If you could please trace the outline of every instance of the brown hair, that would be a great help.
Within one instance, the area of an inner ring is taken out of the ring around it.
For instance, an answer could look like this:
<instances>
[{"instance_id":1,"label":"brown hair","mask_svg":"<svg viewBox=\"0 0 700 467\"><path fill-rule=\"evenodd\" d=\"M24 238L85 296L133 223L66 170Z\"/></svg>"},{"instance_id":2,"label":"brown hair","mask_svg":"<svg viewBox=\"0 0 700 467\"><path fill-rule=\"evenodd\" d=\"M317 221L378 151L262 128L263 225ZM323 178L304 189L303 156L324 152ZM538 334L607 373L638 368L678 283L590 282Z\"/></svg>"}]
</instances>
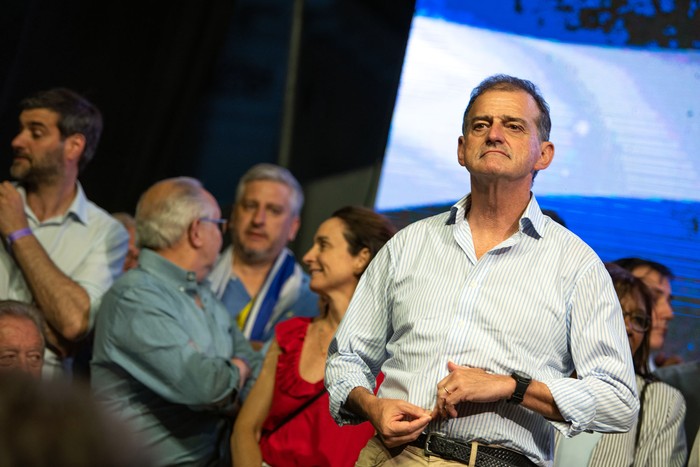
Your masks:
<instances>
[{"instance_id":1,"label":"brown hair","mask_svg":"<svg viewBox=\"0 0 700 467\"><path fill-rule=\"evenodd\" d=\"M633 275L627 270L614 263L606 263L606 267L612 279L613 285L620 301L625 297L631 297L636 299L641 297L645 314L651 323L651 317L653 302L652 294L643 281ZM635 371L639 375L648 379L652 377L651 372L648 366L648 361L650 350L650 330L646 330L641 344L633 356L633 360Z\"/></svg>"},{"instance_id":2,"label":"brown hair","mask_svg":"<svg viewBox=\"0 0 700 467\"><path fill-rule=\"evenodd\" d=\"M344 237L348 244L348 250L350 254L354 256L360 253L364 247L370 251L370 261L394 234L396 229L389 219L382 215L368 208L357 206L346 206L335 211L331 217L337 218L344 222L345 228L343 232Z\"/></svg>"}]
</instances>

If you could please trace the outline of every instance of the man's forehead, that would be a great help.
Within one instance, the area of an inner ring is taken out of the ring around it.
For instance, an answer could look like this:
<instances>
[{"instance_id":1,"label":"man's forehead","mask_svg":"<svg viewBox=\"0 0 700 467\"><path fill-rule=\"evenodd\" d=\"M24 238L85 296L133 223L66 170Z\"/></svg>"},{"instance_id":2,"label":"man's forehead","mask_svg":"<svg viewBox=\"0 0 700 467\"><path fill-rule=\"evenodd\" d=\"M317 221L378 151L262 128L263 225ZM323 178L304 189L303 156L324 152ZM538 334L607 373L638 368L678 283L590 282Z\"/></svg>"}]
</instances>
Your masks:
<instances>
[{"instance_id":1,"label":"man's forehead","mask_svg":"<svg viewBox=\"0 0 700 467\"><path fill-rule=\"evenodd\" d=\"M507 90L496 89L486 91L475 100L473 105L470 109L468 116L470 120L476 117L492 117L501 118L505 116L511 119L513 118L530 119L534 121L539 115L540 111L533 97L525 91L519 90Z\"/></svg>"},{"instance_id":2,"label":"man's forehead","mask_svg":"<svg viewBox=\"0 0 700 467\"><path fill-rule=\"evenodd\" d=\"M35 335L40 336L40 332L33 321L28 317L13 315L0 316L0 336L6 338L11 335L13 336L18 334L33 336Z\"/></svg>"},{"instance_id":3,"label":"man's forehead","mask_svg":"<svg viewBox=\"0 0 700 467\"><path fill-rule=\"evenodd\" d=\"M253 200L263 202L289 205L292 191L290 187L283 183L273 180L254 180L245 184L243 192L243 199L248 200Z\"/></svg>"},{"instance_id":4,"label":"man's forehead","mask_svg":"<svg viewBox=\"0 0 700 467\"><path fill-rule=\"evenodd\" d=\"M35 108L33 109L27 109L22 111L19 116L19 119L22 124L26 126L33 124L43 125L48 127L57 125L59 118L59 114L52 110L44 108Z\"/></svg>"}]
</instances>

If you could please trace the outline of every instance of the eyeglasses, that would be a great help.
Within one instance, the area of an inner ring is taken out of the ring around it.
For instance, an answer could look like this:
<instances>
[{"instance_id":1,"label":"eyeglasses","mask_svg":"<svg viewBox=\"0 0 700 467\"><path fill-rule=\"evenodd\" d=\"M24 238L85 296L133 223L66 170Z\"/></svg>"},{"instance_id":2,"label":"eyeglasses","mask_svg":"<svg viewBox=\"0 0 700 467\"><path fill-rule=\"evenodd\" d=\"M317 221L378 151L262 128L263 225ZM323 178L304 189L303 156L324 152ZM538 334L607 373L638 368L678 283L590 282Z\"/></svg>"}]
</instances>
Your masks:
<instances>
[{"instance_id":1,"label":"eyeglasses","mask_svg":"<svg viewBox=\"0 0 700 467\"><path fill-rule=\"evenodd\" d=\"M222 218L217 219L205 217L198 218L200 222L209 222L217 224L223 235L227 232L229 223L227 219L220 219Z\"/></svg>"},{"instance_id":2,"label":"eyeglasses","mask_svg":"<svg viewBox=\"0 0 700 467\"><path fill-rule=\"evenodd\" d=\"M651 322L650 317L637 311L631 312L627 312L623 310L623 314L625 321L629 323L632 329L638 332L646 332L650 328Z\"/></svg>"}]
</instances>

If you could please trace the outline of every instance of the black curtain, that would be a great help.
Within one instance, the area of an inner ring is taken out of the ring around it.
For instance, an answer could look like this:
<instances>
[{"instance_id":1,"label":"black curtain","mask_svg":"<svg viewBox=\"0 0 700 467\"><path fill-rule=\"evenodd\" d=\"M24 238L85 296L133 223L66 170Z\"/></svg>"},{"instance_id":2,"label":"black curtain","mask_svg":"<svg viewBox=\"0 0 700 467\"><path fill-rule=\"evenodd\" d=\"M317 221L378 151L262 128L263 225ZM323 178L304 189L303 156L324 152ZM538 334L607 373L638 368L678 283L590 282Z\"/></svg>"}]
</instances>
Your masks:
<instances>
[{"instance_id":1,"label":"black curtain","mask_svg":"<svg viewBox=\"0 0 700 467\"><path fill-rule=\"evenodd\" d=\"M233 0L215 0L204 2L103 2L88 0L57 2L50 0L29 0L4 4L0 22L0 68L0 144L5 155L0 162L0 179L7 179L11 153L10 142L17 129L17 103L23 97L36 91L58 86L65 86L82 93L101 109L105 122L104 132L96 155L80 178L90 198L108 211L131 211L143 189L155 181L169 176L194 174L197 166L192 127L196 118L197 103L206 88L234 10Z\"/></svg>"}]
</instances>

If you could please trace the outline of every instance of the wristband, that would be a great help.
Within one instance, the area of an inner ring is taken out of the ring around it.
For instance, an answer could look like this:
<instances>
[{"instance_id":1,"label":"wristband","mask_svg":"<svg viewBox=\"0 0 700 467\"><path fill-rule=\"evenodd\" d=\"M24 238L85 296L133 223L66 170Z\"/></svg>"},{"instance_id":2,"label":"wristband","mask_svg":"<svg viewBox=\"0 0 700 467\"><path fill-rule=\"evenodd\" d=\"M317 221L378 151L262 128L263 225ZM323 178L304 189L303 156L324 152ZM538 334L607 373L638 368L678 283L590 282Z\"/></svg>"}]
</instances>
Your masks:
<instances>
[{"instance_id":1,"label":"wristband","mask_svg":"<svg viewBox=\"0 0 700 467\"><path fill-rule=\"evenodd\" d=\"M11 246L15 242L21 238L33 234L32 230L28 227L25 228L21 229L20 229L13 232L7 236L8 245Z\"/></svg>"}]
</instances>

